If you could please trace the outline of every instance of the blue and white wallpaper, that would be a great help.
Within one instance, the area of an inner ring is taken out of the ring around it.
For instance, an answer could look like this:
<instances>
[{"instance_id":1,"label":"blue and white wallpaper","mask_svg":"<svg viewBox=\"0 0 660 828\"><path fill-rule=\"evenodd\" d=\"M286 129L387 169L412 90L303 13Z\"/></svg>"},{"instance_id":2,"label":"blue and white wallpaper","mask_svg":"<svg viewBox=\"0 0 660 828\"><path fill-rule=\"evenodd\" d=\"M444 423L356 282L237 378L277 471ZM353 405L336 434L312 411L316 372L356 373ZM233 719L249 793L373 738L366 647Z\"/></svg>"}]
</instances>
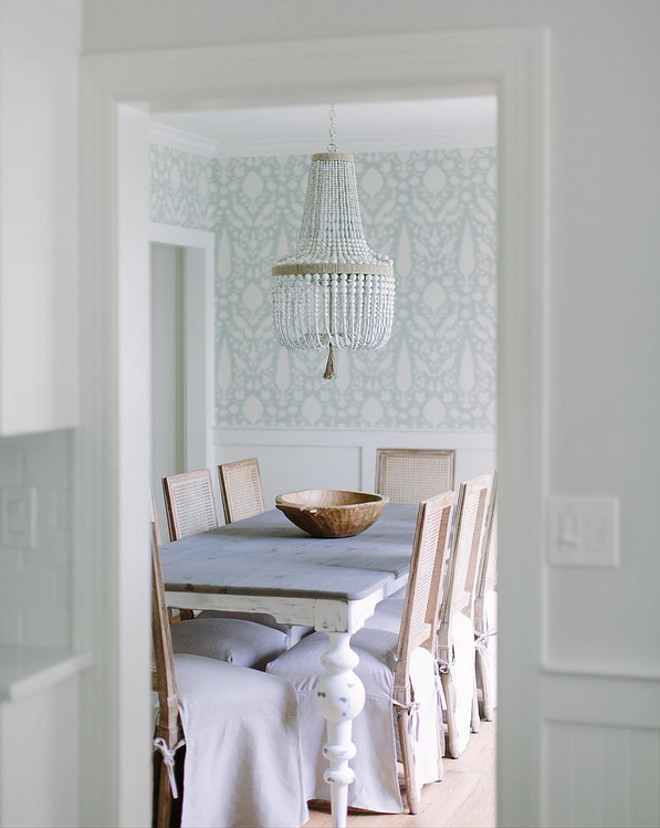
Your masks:
<instances>
[{"instance_id":1,"label":"blue and white wallpaper","mask_svg":"<svg viewBox=\"0 0 660 828\"><path fill-rule=\"evenodd\" d=\"M397 289L393 335L386 348L373 352L339 352L337 380L322 380L327 352L288 352L275 343L270 314L270 271L273 260L293 250L299 233L309 156L215 159L157 145L151 145L151 220L216 233L216 424L220 426L303 427L493 429L495 414L495 372L496 152L493 147L355 155L365 238L374 249L394 257Z\"/></svg>"}]
</instances>

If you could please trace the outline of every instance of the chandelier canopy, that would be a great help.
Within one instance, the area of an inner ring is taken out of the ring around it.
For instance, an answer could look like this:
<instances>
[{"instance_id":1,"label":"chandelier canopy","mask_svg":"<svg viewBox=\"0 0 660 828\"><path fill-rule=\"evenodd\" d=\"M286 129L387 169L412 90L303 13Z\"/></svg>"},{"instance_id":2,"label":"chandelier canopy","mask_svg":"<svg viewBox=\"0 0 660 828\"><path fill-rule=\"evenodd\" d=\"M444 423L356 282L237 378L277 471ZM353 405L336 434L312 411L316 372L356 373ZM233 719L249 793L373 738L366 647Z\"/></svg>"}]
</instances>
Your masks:
<instances>
[{"instance_id":1,"label":"chandelier canopy","mask_svg":"<svg viewBox=\"0 0 660 828\"><path fill-rule=\"evenodd\" d=\"M384 346L390 338L393 318L395 283L392 258L371 250L365 239L359 205L353 154L337 152L334 142L334 109L331 109L330 142L326 153L312 155L301 230L295 252L275 262L272 271L272 291L274 327L278 343L291 350L330 349L324 378L335 377L334 349L371 350Z\"/></svg>"}]
</instances>

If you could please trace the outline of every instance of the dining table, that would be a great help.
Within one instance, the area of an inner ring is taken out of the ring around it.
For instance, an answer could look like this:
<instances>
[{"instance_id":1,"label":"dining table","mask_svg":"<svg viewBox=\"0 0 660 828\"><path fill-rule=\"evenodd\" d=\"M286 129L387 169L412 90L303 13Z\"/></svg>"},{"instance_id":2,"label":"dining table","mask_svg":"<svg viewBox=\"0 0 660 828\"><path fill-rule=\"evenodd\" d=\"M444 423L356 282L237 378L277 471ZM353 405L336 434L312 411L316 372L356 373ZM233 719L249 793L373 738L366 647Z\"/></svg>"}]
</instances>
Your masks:
<instances>
[{"instance_id":1,"label":"dining table","mask_svg":"<svg viewBox=\"0 0 660 828\"><path fill-rule=\"evenodd\" d=\"M364 686L354 671L359 659L350 646L351 635L364 626L379 601L401 588L407 582L418 504L388 503L377 522L360 534L345 538L315 538L292 524L281 511L275 509L167 544L160 548L167 606L197 610L223 610L272 614L279 623L310 626L328 635L328 648L321 659L324 670L316 685L316 704L327 723L327 741L322 751L330 765L323 776L329 785L333 826L346 825L348 788L355 778L349 763L356 753L351 739L352 721L362 710L365 700Z\"/></svg>"}]
</instances>

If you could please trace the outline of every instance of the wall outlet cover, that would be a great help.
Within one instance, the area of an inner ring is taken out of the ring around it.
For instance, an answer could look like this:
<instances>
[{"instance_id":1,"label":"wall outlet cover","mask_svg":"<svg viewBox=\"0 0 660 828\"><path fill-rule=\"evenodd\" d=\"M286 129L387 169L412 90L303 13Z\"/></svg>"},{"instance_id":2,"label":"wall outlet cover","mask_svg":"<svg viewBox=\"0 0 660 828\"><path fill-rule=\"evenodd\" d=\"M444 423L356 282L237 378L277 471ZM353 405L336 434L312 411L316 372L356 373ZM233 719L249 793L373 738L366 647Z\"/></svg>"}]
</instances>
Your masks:
<instances>
[{"instance_id":1,"label":"wall outlet cover","mask_svg":"<svg viewBox=\"0 0 660 828\"><path fill-rule=\"evenodd\" d=\"M558 566L591 567L606 567L615 568L619 566L619 499L615 497L554 496L549 499L548 528L549 526L548 564Z\"/></svg>"},{"instance_id":2,"label":"wall outlet cover","mask_svg":"<svg viewBox=\"0 0 660 828\"><path fill-rule=\"evenodd\" d=\"M36 489L32 487L23 487L1 486L0 491L0 546L17 549L36 549Z\"/></svg>"}]
</instances>

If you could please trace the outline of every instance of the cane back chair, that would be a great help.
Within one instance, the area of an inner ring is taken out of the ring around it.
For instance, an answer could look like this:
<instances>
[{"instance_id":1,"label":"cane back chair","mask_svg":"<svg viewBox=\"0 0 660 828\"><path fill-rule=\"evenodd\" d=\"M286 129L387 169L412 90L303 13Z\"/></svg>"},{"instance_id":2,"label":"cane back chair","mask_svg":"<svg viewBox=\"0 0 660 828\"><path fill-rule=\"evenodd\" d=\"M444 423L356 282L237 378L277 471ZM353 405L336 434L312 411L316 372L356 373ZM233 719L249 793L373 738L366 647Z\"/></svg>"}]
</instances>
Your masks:
<instances>
[{"instance_id":1,"label":"cane back chair","mask_svg":"<svg viewBox=\"0 0 660 828\"><path fill-rule=\"evenodd\" d=\"M224 514L226 523L232 523L264 512L264 505L259 465L256 457L219 465L218 469Z\"/></svg>"},{"instance_id":2,"label":"cane back chair","mask_svg":"<svg viewBox=\"0 0 660 828\"><path fill-rule=\"evenodd\" d=\"M454 488L455 451L451 450L429 449L390 449L378 448L377 453L376 476L376 492L385 496L392 502L409 503L419 502Z\"/></svg>"},{"instance_id":3,"label":"cane back chair","mask_svg":"<svg viewBox=\"0 0 660 828\"><path fill-rule=\"evenodd\" d=\"M492 484L492 475L482 475L460 485L450 553L444 582L437 642L437 655L444 695L447 726L446 754L457 759L468 744L471 731L478 732L478 713L475 720L476 693L473 606L484 522Z\"/></svg>"},{"instance_id":4,"label":"cane back chair","mask_svg":"<svg viewBox=\"0 0 660 828\"><path fill-rule=\"evenodd\" d=\"M483 536L483 548L474 604L475 648L475 664L477 685L482 694L481 717L487 721L492 721L493 711L497 704L497 593L496 589L497 575L497 520L496 497L497 484L495 474L485 522Z\"/></svg>"}]
</instances>

